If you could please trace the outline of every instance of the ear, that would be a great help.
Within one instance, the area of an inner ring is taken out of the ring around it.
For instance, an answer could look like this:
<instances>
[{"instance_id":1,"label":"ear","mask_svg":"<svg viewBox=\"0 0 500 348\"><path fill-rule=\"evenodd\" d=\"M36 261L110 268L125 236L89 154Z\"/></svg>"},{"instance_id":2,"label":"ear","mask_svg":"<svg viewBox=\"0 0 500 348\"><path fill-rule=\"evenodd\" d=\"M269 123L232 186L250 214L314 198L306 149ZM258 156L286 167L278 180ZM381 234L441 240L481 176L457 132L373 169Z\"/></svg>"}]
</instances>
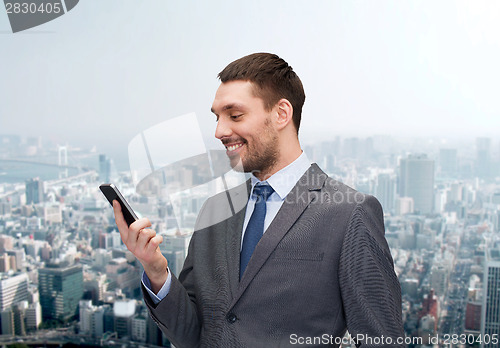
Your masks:
<instances>
[{"instance_id":1,"label":"ear","mask_svg":"<svg viewBox=\"0 0 500 348\"><path fill-rule=\"evenodd\" d=\"M284 99L280 99L276 105L275 109L276 115L276 124L279 130L280 130L288 126L289 124L293 126L292 118L293 114L293 107L290 102L286 99L282 98Z\"/></svg>"}]
</instances>

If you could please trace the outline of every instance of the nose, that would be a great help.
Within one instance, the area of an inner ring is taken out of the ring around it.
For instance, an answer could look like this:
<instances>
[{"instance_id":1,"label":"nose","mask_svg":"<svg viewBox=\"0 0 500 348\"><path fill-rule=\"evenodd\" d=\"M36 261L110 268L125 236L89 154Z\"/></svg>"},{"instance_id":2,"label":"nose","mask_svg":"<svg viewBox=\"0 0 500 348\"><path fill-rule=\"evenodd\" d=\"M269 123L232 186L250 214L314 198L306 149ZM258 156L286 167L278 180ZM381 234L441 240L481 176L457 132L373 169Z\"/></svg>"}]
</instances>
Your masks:
<instances>
[{"instance_id":1,"label":"nose","mask_svg":"<svg viewBox=\"0 0 500 348\"><path fill-rule=\"evenodd\" d=\"M223 138L231 136L232 132L231 128L229 124L225 119L224 117L219 117L215 133L215 137L220 140Z\"/></svg>"}]
</instances>

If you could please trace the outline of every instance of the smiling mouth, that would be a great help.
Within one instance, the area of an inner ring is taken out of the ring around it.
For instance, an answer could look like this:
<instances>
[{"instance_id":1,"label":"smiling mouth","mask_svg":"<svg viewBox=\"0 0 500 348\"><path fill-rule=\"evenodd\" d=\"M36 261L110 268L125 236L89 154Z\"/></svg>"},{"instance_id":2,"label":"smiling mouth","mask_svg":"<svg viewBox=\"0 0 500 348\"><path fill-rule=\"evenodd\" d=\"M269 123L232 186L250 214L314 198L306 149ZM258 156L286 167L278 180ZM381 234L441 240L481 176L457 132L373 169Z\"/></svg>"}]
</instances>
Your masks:
<instances>
[{"instance_id":1,"label":"smiling mouth","mask_svg":"<svg viewBox=\"0 0 500 348\"><path fill-rule=\"evenodd\" d=\"M227 145L226 148L228 151L233 151L243 146L244 143L237 143L239 144L235 144Z\"/></svg>"}]
</instances>

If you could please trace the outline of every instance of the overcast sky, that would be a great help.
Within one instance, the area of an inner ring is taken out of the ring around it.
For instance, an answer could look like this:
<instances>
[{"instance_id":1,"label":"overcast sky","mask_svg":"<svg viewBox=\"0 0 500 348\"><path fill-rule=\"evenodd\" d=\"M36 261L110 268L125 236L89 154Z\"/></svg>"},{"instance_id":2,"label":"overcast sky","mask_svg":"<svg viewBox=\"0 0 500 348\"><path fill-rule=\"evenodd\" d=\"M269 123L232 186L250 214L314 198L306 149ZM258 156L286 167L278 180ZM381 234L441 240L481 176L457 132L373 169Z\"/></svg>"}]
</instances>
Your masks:
<instances>
[{"instance_id":1,"label":"overcast sky","mask_svg":"<svg viewBox=\"0 0 500 348\"><path fill-rule=\"evenodd\" d=\"M215 124L210 108L218 83L216 75L228 62L253 52L264 51L277 53L290 63L303 81L306 96L300 140L308 142L340 135L361 137L374 134L453 137L500 136L500 1L436 1L268 0L248 1L82 0L73 10L51 22L26 31L12 34L5 9L0 9L0 134L38 135L62 143L89 146L95 144L101 153L127 152L127 143L141 131L172 117L192 112L197 114L204 138L209 147L220 146L213 139Z\"/></svg>"}]
</instances>

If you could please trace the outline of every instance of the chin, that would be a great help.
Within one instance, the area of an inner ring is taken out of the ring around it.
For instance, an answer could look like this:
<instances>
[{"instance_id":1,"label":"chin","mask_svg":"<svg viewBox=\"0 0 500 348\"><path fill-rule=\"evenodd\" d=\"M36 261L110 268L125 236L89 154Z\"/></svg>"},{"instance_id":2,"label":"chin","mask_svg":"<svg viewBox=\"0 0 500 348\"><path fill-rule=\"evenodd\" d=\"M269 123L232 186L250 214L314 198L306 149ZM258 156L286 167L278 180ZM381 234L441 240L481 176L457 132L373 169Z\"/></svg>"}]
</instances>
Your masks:
<instances>
[{"instance_id":1,"label":"chin","mask_svg":"<svg viewBox=\"0 0 500 348\"><path fill-rule=\"evenodd\" d=\"M230 164L233 169L234 170L238 172L245 172L243 163L240 157L238 156L233 157L229 158Z\"/></svg>"}]
</instances>

